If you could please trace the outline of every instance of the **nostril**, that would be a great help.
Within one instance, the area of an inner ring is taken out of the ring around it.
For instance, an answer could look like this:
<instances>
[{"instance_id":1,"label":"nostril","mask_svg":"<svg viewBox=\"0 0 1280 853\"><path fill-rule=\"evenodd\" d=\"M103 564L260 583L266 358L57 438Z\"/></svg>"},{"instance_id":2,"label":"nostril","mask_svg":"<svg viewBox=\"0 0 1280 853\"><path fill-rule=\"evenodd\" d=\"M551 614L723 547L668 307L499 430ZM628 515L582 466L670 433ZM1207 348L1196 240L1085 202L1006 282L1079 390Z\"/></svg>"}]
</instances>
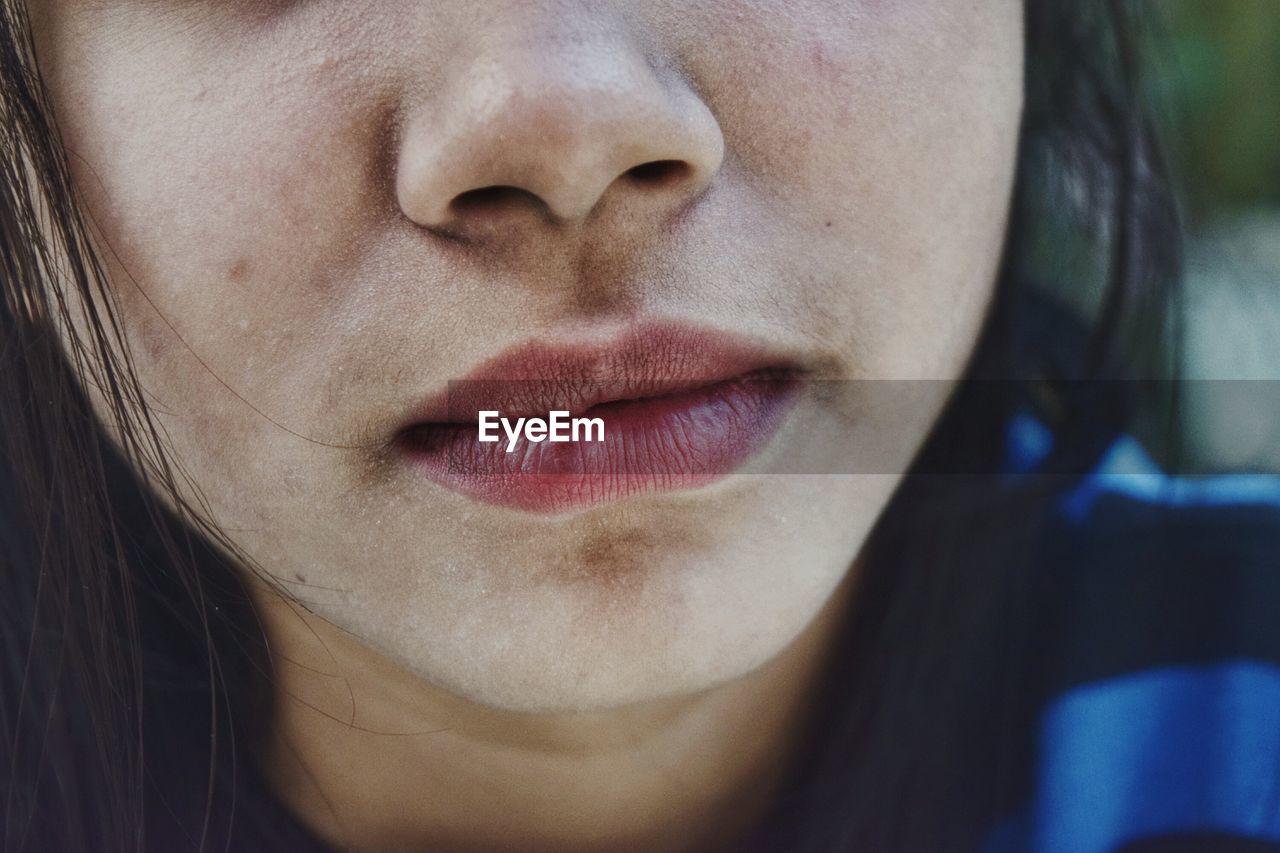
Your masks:
<instances>
[{"instance_id":1,"label":"nostril","mask_svg":"<svg viewBox=\"0 0 1280 853\"><path fill-rule=\"evenodd\" d=\"M623 174L635 183L652 187L659 187L675 183L684 180L692 170L689 164L680 160L655 160L635 166Z\"/></svg>"},{"instance_id":2,"label":"nostril","mask_svg":"<svg viewBox=\"0 0 1280 853\"><path fill-rule=\"evenodd\" d=\"M466 191L457 195L450 204L450 209L454 214L462 217L481 216L504 213L524 207L531 207L542 210L547 207L546 202L533 193L518 187L504 185L495 185Z\"/></svg>"},{"instance_id":3,"label":"nostril","mask_svg":"<svg viewBox=\"0 0 1280 853\"><path fill-rule=\"evenodd\" d=\"M510 216L522 212L533 212L542 216L565 215L564 211L572 208L575 199L562 198L557 205L535 192L513 185L487 185L457 193L448 205L447 216L456 223L470 221L475 225L493 226ZM669 159L645 162L628 169L620 177L633 186L643 189L660 189L687 182L693 171L692 165L682 160Z\"/></svg>"}]
</instances>

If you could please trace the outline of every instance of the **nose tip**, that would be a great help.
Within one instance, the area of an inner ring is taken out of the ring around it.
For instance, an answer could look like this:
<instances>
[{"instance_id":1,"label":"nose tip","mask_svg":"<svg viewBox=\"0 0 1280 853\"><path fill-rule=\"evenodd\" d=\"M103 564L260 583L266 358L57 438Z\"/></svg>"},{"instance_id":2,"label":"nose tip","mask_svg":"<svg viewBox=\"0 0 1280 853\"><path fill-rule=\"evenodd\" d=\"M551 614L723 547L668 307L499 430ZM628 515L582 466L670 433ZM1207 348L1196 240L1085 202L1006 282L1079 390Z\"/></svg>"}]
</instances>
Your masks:
<instances>
[{"instance_id":1,"label":"nose tip","mask_svg":"<svg viewBox=\"0 0 1280 853\"><path fill-rule=\"evenodd\" d=\"M586 221L606 196L653 211L679 209L702 192L720 167L725 145L718 123L705 103L681 80L661 80L642 58L616 44L592 46L581 55L549 58L546 50L492 52L469 68L460 68L448 92L436 99L436 109L423 108L409 118L400 144L396 190L402 213L421 227L457 234L490 233L521 220L558 224Z\"/></svg>"}]
</instances>

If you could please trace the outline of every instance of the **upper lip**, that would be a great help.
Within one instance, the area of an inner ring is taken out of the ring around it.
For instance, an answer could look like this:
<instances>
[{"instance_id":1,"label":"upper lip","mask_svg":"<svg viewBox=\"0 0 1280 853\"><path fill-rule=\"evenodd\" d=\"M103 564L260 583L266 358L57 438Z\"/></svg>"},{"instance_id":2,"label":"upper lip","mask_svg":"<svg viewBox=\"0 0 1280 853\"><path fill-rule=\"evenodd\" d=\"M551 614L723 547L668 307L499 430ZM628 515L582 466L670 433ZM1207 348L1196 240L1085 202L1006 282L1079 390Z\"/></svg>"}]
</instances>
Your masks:
<instances>
[{"instance_id":1,"label":"upper lip","mask_svg":"<svg viewBox=\"0 0 1280 853\"><path fill-rule=\"evenodd\" d=\"M749 374L790 375L800 372L796 359L755 341L718 330L666 322L653 322L634 326L606 343L552 343L534 339L503 351L416 407L404 426L408 428L429 424L474 423L480 410L494 410L511 417L545 416L552 411L567 411L574 416L603 403L675 394Z\"/></svg>"}]
</instances>

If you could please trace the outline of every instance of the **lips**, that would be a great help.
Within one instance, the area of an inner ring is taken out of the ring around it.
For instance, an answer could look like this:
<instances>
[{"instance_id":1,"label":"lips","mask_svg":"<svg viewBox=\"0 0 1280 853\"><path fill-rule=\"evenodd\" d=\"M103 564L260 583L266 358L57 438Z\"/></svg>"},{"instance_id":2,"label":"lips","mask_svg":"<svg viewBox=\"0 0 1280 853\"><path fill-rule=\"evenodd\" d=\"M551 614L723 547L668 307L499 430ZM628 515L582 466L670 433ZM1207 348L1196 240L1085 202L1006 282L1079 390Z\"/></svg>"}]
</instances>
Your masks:
<instances>
[{"instance_id":1,"label":"lips","mask_svg":"<svg viewBox=\"0 0 1280 853\"><path fill-rule=\"evenodd\" d=\"M562 345L533 342L505 351L418 408L400 432L397 445L407 461L433 481L483 502L534 512L564 512L638 495L703 487L738 469L770 441L797 400L803 378L794 360L748 341L719 332L671 324L648 324L602 344ZM603 440L550 442L502 433L498 442L480 441L479 413L488 411L515 423L521 418L549 419L553 411L603 422Z\"/></svg>"}]
</instances>

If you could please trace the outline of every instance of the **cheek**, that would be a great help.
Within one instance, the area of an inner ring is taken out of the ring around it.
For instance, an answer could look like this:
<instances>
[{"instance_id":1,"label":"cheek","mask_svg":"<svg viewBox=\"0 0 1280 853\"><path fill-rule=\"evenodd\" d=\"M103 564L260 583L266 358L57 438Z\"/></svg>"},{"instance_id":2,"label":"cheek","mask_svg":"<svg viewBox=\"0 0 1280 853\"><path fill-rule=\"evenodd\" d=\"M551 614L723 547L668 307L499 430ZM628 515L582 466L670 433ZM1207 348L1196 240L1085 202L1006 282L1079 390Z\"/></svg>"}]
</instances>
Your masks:
<instances>
[{"instance_id":1,"label":"cheek","mask_svg":"<svg viewBox=\"0 0 1280 853\"><path fill-rule=\"evenodd\" d=\"M992 154L1006 154L1020 115L1022 84L1022 0L983 0L958 13L947 0L902 0L898 2L796 0L785 5L736 3L731 25L706 23L720 43L704 68L716 112L734 139L729 147L748 170L778 183L773 188L813 203L847 195L846 208L857 211L930 186L937 192L955 184L961 194L989 173ZM1009 158L998 157L1002 169Z\"/></svg>"},{"instance_id":2,"label":"cheek","mask_svg":"<svg viewBox=\"0 0 1280 853\"><path fill-rule=\"evenodd\" d=\"M57 77L50 85L76 181L82 191L144 373L161 376L171 405L195 402L203 409L230 402L226 385L265 410L283 402L291 382L317 363L318 348L353 294L339 286L359 257L358 226L378 211L374 157L379 129L376 100L326 51L322 60L278 56L270 63L292 68L287 75L272 71L261 57L271 56L267 45L248 44L203 55L191 42L156 37L145 52L120 51L108 34L77 40L69 27L55 50Z\"/></svg>"},{"instance_id":3,"label":"cheek","mask_svg":"<svg viewBox=\"0 0 1280 853\"><path fill-rule=\"evenodd\" d=\"M803 257L814 267L804 294L811 314L824 318L821 333L858 358L867 375L953 375L972 341L990 295L1001 248L1015 165L1022 101L1022 25L1020 1L992 0L966 6L962 15L943 0L838 3L810 0L791 4L736 4L731 28L705 22L726 57L707 65L707 90L721 96L717 109L741 170L754 175L780 213L777 227L792 257Z\"/></svg>"}]
</instances>

